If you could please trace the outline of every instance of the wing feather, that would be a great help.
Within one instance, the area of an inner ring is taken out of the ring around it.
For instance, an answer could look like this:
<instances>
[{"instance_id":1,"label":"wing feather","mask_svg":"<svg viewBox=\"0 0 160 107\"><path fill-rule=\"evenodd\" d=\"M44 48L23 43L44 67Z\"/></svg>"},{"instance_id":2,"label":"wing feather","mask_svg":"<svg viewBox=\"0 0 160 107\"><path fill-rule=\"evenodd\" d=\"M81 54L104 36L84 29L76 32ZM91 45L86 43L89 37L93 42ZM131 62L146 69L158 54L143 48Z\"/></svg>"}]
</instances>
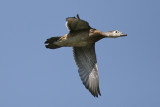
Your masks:
<instances>
[{"instance_id":1,"label":"wing feather","mask_svg":"<svg viewBox=\"0 0 160 107\"><path fill-rule=\"evenodd\" d=\"M84 30L89 30L91 28L88 23L88 22L80 19L78 15L77 14L77 18L75 17L70 17L66 18L66 27L67 27L69 31L73 31Z\"/></svg>"},{"instance_id":2,"label":"wing feather","mask_svg":"<svg viewBox=\"0 0 160 107\"><path fill-rule=\"evenodd\" d=\"M92 95L98 97L98 94L101 95L99 87L99 78L97 64L96 56L95 51L95 44L92 44L94 45L83 47L73 47L73 51L75 60L78 67L79 68L78 71L82 81L86 88L90 91Z\"/></svg>"}]
</instances>

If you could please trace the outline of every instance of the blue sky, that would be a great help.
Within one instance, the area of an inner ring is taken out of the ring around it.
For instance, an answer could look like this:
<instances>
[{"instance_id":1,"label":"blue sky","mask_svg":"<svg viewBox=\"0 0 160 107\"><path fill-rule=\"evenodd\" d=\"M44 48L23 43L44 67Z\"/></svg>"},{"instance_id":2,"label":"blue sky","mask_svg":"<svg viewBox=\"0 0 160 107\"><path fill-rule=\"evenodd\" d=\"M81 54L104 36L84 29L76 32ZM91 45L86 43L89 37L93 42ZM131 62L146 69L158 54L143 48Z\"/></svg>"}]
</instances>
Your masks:
<instances>
[{"instance_id":1,"label":"blue sky","mask_svg":"<svg viewBox=\"0 0 160 107\"><path fill-rule=\"evenodd\" d=\"M0 78L0 107L56 107L54 106L63 107L99 107L160 107L160 36L159 31L160 19L159 8L160 0L1 0L0 3ZM75 16L78 13L81 19L88 21L93 28L96 28L102 31L119 30L129 35L123 38L110 39L104 39L96 43L96 52L97 56L100 80L100 88L102 96L95 98L85 88L82 83L78 74L76 65L74 62L72 52L72 48L63 48L55 50L50 50L45 48L44 43L45 40L53 36L58 36L66 34L68 32L65 26L65 17Z\"/></svg>"}]
</instances>

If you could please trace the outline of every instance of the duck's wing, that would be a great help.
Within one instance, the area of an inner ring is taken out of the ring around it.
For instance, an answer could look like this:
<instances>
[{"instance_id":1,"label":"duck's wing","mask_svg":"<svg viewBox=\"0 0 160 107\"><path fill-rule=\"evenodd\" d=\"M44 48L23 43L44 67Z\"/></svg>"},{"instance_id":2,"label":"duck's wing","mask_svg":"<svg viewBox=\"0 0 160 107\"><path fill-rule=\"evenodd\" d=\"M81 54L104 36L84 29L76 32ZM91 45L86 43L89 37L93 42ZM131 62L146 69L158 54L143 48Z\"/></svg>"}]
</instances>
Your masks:
<instances>
[{"instance_id":1,"label":"duck's wing","mask_svg":"<svg viewBox=\"0 0 160 107\"><path fill-rule=\"evenodd\" d=\"M95 44L93 44L93 45L85 47L73 47L73 50L75 61L78 67L78 71L82 81L86 88L90 91L93 96L98 97L98 94L101 95L99 87L99 76L98 72L97 63L95 51Z\"/></svg>"},{"instance_id":2,"label":"duck's wing","mask_svg":"<svg viewBox=\"0 0 160 107\"><path fill-rule=\"evenodd\" d=\"M66 18L66 27L67 27L69 31L73 31L84 30L89 30L91 28L88 23L88 22L80 19L78 14L76 19L76 17L70 17Z\"/></svg>"}]
</instances>

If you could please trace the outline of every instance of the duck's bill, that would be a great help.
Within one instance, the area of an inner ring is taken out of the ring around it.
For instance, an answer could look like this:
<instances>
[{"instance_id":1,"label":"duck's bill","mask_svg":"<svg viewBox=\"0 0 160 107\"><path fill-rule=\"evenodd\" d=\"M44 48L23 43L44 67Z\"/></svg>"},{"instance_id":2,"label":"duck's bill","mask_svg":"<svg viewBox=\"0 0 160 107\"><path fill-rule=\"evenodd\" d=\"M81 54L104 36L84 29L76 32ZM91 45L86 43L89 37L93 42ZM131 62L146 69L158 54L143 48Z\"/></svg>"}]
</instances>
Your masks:
<instances>
[{"instance_id":1,"label":"duck's bill","mask_svg":"<svg viewBox=\"0 0 160 107\"><path fill-rule=\"evenodd\" d=\"M127 36L127 34L121 34L121 36Z\"/></svg>"}]
</instances>

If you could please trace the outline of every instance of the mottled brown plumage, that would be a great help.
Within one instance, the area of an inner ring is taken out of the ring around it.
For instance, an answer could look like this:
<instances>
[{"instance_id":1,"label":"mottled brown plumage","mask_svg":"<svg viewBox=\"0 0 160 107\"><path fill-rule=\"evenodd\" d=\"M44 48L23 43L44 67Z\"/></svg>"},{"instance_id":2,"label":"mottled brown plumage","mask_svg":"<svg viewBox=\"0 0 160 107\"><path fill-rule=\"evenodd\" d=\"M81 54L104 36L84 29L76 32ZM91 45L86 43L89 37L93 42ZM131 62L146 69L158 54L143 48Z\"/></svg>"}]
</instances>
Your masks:
<instances>
[{"instance_id":1,"label":"mottled brown plumage","mask_svg":"<svg viewBox=\"0 0 160 107\"><path fill-rule=\"evenodd\" d=\"M59 37L54 37L47 39L46 43L45 41L46 47L47 48L54 49L62 47L73 47L73 52L75 61L78 67L78 71L82 81L86 88L90 91L93 96L98 97L98 94L101 95L99 87L99 77L98 72L96 55L95 50L95 43L101 39L106 38L115 38L125 36L127 35L121 32L116 30L114 31L109 31L104 33L96 29L90 27L88 23L88 22L85 21L80 19L78 14L76 19L76 17L72 17L66 18L66 25L69 31L69 33L63 36Z\"/></svg>"}]
</instances>

